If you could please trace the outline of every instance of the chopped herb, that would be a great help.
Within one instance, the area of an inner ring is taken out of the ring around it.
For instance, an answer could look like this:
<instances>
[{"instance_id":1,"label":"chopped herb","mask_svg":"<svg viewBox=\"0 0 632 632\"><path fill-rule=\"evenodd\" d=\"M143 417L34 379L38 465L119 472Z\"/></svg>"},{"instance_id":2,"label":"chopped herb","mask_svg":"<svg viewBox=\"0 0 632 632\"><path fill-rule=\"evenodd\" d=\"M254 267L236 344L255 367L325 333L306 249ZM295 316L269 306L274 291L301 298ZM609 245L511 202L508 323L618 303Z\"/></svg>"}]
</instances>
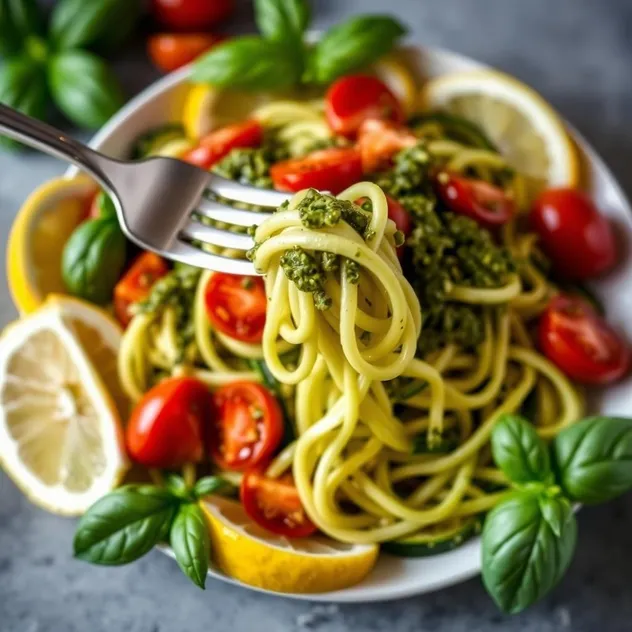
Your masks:
<instances>
[{"instance_id":1,"label":"chopped herb","mask_svg":"<svg viewBox=\"0 0 632 632\"><path fill-rule=\"evenodd\" d=\"M353 284L358 284L360 279L360 268L359 264L351 259L345 258L343 265L343 270L346 280Z\"/></svg>"},{"instance_id":2,"label":"chopped herb","mask_svg":"<svg viewBox=\"0 0 632 632\"><path fill-rule=\"evenodd\" d=\"M302 248L297 246L286 251L281 257L280 264L287 278L296 284L299 290L313 294L316 306L320 310L328 309L331 305L331 298L327 296L324 290L325 274L317 259Z\"/></svg>"}]
</instances>

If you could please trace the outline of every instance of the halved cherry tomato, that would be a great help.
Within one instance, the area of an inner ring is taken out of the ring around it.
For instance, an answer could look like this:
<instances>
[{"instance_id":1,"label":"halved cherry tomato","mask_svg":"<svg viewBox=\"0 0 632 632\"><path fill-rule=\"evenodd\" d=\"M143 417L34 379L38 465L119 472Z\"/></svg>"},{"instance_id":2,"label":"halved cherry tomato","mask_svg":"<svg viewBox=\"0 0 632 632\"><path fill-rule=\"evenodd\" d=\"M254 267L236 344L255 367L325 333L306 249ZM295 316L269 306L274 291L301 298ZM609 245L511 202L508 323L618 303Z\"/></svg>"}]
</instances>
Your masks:
<instances>
[{"instance_id":1,"label":"halved cherry tomato","mask_svg":"<svg viewBox=\"0 0 632 632\"><path fill-rule=\"evenodd\" d=\"M215 273L210 278L205 289L205 300L207 315L213 326L219 331L235 339L250 343L258 343L262 339L266 316L266 297L264 283L260 277Z\"/></svg>"},{"instance_id":2,"label":"halved cherry tomato","mask_svg":"<svg viewBox=\"0 0 632 632\"><path fill-rule=\"evenodd\" d=\"M400 123L404 122L404 112L397 99L385 84L374 76L360 74L341 77L332 84L327 91L325 98L325 112L328 123L334 133L350 138L354 138L360 127L367 120L386 120Z\"/></svg>"},{"instance_id":3,"label":"halved cherry tomato","mask_svg":"<svg viewBox=\"0 0 632 632\"><path fill-rule=\"evenodd\" d=\"M193 33L189 34L157 34L150 37L147 45L148 53L154 64L164 72L170 72L189 63L224 39L223 37L204 33Z\"/></svg>"},{"instance_id":4,"label":"halved cherry tomato","mask_svg":"<svg viewBox=\"0 0 632 632\"><path fill-rule=\"evenodd\" d=\"M390 166L393 156L401 150L415 145L420 141L408 128L391 122L369 119L362 124L359 130L357 145L360 151L363 171L369 173L384 169Z\"/></svg>"},{"instance_id":5,"label":"halved cherry tomato","mask_svg":"<svg viewBox=\"0 0 632 632\"><path fill-rule=\"evenodd\" d=\"M538 233L544 250L553 263L557 271L568 279L581 280L593 277L607 271L613 267L617 258L617 251L614 233L611 223L599 211L587 194L571 189L559 188L545 191L535 202L530 217L532 227Z\"/></svg>"},{"instance_id":6,"label":"halved cherry tomato","mask_svg":"<svg viewBox=\"0 0 632 632\"><path fill-rule=\"evenodd\" d=\"M572 379L588 384L603 384L612 382L622 377L630 368L631 357L630 346L595 311L589 304L580 299L563 295L558 295L552 299L539 321L539 343L544 354Z\"/></svg>"},{"instance_id":7,"label":"halved cherry tomato","mask_svg":"<svg viewBox=\"0 0 632 632\"><path fill-rule=\"evenodd\" d=\"M167 379L150 389L135 407L126 429L126 444L129 455L136 462L148 467L163 468L177 468L187 463L201 461L204 455L204 430L209 424L213 413L212 406L212 396L207 386L202 382L193 378L185 377Z\"/></svg>"},{"instance_id":8,"label":"halved cherry tomato","mask_svg":"<svg viewBox=\"0 0 632 632\"><path fill-rule=\"evenodd\" d=\"M490 227L504 224L512 218L515 208L513 201L502 189L484 181L462 177L446 171L440 171L435 178L435 187L439 196L445 205L454 212L472 218L484 226Z\"/></svg>"},{"instance_id":9,"label":"halved cherry tomato","mask_svg":"<svg viewBox=\"0 0 632 632\"><path fill-rule=\"evenodd\" d=\"M287 474L278 479L267 478L264 473L264 467L248 470L243 477L240 490L240 498L246 513L257 524L270 532L292 538L308 537L316 532L317 528L306 514L301 502L291 474Z\"/></svg>"},{"instance_id":10,"label":"halved cherry tomato","mask_svg":"<svg viewBox=\"0 0 632 632\"><path fill-rule=\"evenodd\" d=\"M115 287L114 292L114 309L116 317L123 326L127 326L134 315L129 311L132 305L147 298L152 287L157 280L166 275L169 271L167 263L159 256L150 252L145 252L138 256L129 269Z\"/></svg>"},{"instance_id":11,"label":"halved cherry tomato","mask_svg":"<svg viewBox=\"0 0 632 632\"><path fill-rule=\"evenodd\" d=\"M283 161L272 165L270 172L275 188L282 191L296 192L308 188L327 191L336 194L362 179L362 166L359 152L354 148L331 148L314 152L304 157Z\"/></svg>"},{"instance_id":12,"label":"halved cherry tomato","mask_svg":"<svg viewBox=\"0 0 632 632\"><path fill-rule=\"evenodd\" d=\"M234 0L152 0L151 7L154 17L163 24L177 30L203 30L216 24L225 19L233 12L235 4Z\"/></svg>"},{"instance_id":13,"label":"halved cherry tomato","mask_svg":"<svg viewBox=\"0 0 632 632\"><path fill-rule=\"evenodd\" d=\"M255 147L261 143L263 136L263 128L256 120L248 120L247 121L225 126L212 132L200 140L199 145L185 153L182 159L207 170L224 157L234 148Z\"/></svg>"},{"instance_id":14,"label":"halved cherry tomato","mask_svg":"<svg viewBox=\"0 0 632 632\"><path fill-rule=\"evenodd\" d=\"M388 209L388 216L395 224L398 230L402 232L407 238L412 230L412 221L410 216L404 207L395 199L386 194ZM404 245L397 248L398 257L401 259L404 252ZM354 202L361 206L367 201L367 198L362 198Z\"/></svg>"},{"instance_id":15,"label":"halved cherry tomato","mask_svg":"<svg viewBox=\"0 0 632 632\"><path fill-rule=\"evenodd\" d=\"M209 431L208 444L213 461L223 469L234 470L243 470L252 467L265 460L270 459L282 440L284 429L282 411L278 402L269 391L257 383L244 381L231 383L219 389L213 396L215 415Z\"/></svg>"}]
</instances>

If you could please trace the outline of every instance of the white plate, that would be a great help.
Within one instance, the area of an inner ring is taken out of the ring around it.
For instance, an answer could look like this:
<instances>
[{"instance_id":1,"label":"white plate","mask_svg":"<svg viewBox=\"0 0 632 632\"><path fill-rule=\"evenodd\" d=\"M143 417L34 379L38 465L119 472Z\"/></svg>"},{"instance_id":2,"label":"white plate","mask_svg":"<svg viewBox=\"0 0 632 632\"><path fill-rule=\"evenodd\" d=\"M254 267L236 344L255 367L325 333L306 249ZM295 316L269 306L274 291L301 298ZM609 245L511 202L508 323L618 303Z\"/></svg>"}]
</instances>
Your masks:
<instances>
[{"instance_id":1,"label":"white plate","mask_svg":"<svg viewBox=\"0 0 632 632\"><path fill-rule=\"evenodd\" d=\"M458 583L475 575L480 571L480 541L476 538L457 550L429 558L407 559L381 555L375 569L365 581L351 588L326 594L306 595L300 594L283 596L314 601L343 602L367 602L388 600L425 593ZM632 212L624 194L604 162L579 134L573 130L573 134L585 158L586 186L600 208L616 223L621 241L622 259L616 270L595 285L595 290L607 306L609 321L619 328L632 340L632 320L628 316L632 311L632 264L629 245L632 235ZM91 146L113 156L125 156L136 136L147 129L170 120L178 120L183 97L187 90L186 79L189 71L185 68L158 81L129 102L91 141ZM482 64L470 59L444 51L419 47L410 49L410 54L422 76L430 77L452 72L482 68ZM632 406L632 376L591 400L591 409L606 414L626 414ZM238 583L216 571L211 571L210 575L232 583ZM73 168L68 175L77 173Z\"/></svg>"}]
</instances>

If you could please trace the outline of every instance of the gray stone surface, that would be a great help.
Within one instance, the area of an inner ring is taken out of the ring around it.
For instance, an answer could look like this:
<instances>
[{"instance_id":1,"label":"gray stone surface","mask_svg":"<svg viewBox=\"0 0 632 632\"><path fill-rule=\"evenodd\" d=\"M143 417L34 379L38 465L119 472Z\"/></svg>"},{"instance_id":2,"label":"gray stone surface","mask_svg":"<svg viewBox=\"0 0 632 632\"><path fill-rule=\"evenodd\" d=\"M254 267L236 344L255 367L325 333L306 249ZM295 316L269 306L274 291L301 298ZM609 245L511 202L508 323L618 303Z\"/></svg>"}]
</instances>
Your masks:
<instances>
[{"instance_id":1,"label":"gray stone surface","mask_svg":"<svg viewBox=\"0 0 632 632\"><path fill-rule=\"evenodd\" d=\"M500 616L476 579L434 594L387 604L348 606L316 606L255 594L211 580L204 594L192 587L170 560L155 552L131 567L116 569L95 568L73 560L70 553L74 522L48 515L30 505L0 472L0 632L190 632L208 630L216 632L288 632L306 630L350 631L439 632L547 632L571 630L575 632L622 632L632 629L632 600L628 597L632 564L629 535L632 530L632 504L629 498L602 508L587 509L581 512L579 551L567 578L551 597L524 614L510 619ZM411 25L411 40L453 49L500 67L537 87L601 152L631 194L632 160L632 6L629 0L417 0L363 1L321 0L314 3L316 26L327 26L342 16L361 11L392 11ZM0 229L2 248L16 209L34 187L65 169L63 165L41 155L0 155ZM140 46L117 64L127 85L134 90L151 81L153 73L143 59ZM0 325L16 316L6 289L4 274L0 274ZM234 28L247 29L249 18L245 16Z\"/></svg>"}]
</instances>

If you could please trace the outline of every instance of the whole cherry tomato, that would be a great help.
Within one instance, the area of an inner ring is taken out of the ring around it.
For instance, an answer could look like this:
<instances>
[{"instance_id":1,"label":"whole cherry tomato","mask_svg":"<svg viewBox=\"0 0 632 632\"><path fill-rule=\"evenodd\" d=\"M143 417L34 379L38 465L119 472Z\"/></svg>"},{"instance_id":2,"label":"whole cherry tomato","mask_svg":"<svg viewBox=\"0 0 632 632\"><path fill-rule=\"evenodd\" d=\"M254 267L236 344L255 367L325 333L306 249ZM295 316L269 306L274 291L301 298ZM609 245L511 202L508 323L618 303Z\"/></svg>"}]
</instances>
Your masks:
<instances>
[{"instance_id":1,"label":"whole cherry tomato","mask_svg":"<svg viewBox=\"0 0 632 632\"><path fill-rule=\"evenodd\" d=\"M435 178L435 187L439 196L445 205L453 212L469 217L484 226L491 227L503 224L511 219L515 211L515 206L512 199L501 189L485 181L461 177L446 171L440 171Z\"/></svg>"},{"instance_id":2,"label":"whole cherry tomato","mask_svg":"<svg viewBox=\"0 0 632 632\"><path fill-rule=\"evenodd\" d=\"M261 143L263 136L263 127L254 119L225 126L215 130L200 140L199 145L185 153L182 159L205 169L209 169L216 163L228 154L232 149L257 146Z\"/></svg>"},{"instance_id":3,"label":"whole cherry tomato","mask_svg":"<svg viewBox=\"0 0 632 632\"><path fill-rule=\"evenodd\" d=\"M354 148L331 148L314 152L304 157L283 161L272 165L270 172L275 188L282 191L296 192L306 188L314 188L321 191L327 191L336 194L362 179L362 166L359 152Z\"/></svg>"},{"instance_id":4,"label":"whole cherry tomato","mask_svg":"<svg viewBox=\"0 0 632 632\"><path fill-rule=\"evenodd\" d=\"M261 341L266 318L266 310L267 304L264 283L260 277L236 275L221 273L214 273L210 278L205 289L205 300L207 315L212 325L219 331L233 338L249 343L257 343Z\"/></svg>"},{"instance_id":5,"label":"whole cherry tomato","mask_svg":"<svg viewBox=\"0 0 632 632\"><path fill-rule=\"evenodd\" d=\"M193 33L189 34L157 34L150 37L148 41L148 53L154 64L164 72L171 72L189 63L224 39L223 37L202 33Z\"/></svg>"},{"instance_id":6,"label":"whole cherry tomato","mask_svg":"<svg viewBox=\"0 0 632 632\"><path fill-rule=\"evenodd\" d=\"M564 295L554 297L541 317L539 324L539 344L544 354L572 379L588 384L607 384L620 378L629 371L631 357L630 347L587 302L577 298Z\"/></svg>"},{"instance_id":7,"label":"whole cherry tomato","mask_svg":"<svg viewBox=\"0 0 632 632\"><path fill-rule=\"evenodd\" d=\"M361 126L358 132L357 145L361 155L362 166L364 173L372 173L389 167L394 155L403 149L414 146L420 141L407 127L392 122L372 119L368 119Z\"/></svg>"},{"instance_id":8,"label":"whole cherry tomato","mask_svg":"<svg viewBox=\"0 0 632 632\"><path fill-rule=\"evenodd\" d=\"M308 517L301 502L291 474L287 474L278 479L272 479L265 476L263 466L246 471L243 477L240 489L240 498L246 513L257 524L270 532L291 538L307 537L316 532L317 528Z\"/></svg>"},{"instance_id":9,"label":"whole cherry tomato","mask_svg":"<svg viewBox=\"0 0 632 632\"><path fill-rule=\"evenodd\" d=\"M611 269L617 261L617 251L614 233L611 223L601 214L587 194L571 189L559 188L544 191L534 204L530 217L532 227L539 235L543 249L561 275L571 280L581 280L597 276Z\"/></svg>"},{"instance_id":10,"label":"whole cherry tomato","mask_svg":"<svg viewBox=\"0 0 632 632\"><path fill-rule=\"evenodd\" d=\"M190 462L200 462L204 454L204 433L210 422L212 414L212 397L207 385L193 378L184 377L167 379L150 389L134 408L126 430L126 443L129 455L134 461L147 467L162 468L176 468Z\"/></svg>"},{"instance_id":11,"label":"whole cherry tomato","mask_svg":"<svg viewBox=\"0 0 632 632\"><path fill-rule=\"evenodd\" d=\"M282 440L284 429L282 412L279 403L269 391L257 383L244 381L228 384L214 393L213 397L215 414L209 433L209 450L214 462L223 469L232 470L244 470L266 460L270 459Z\"/></svg>"},{"instance_id":12,"label":"whole cherry tomato","mask_svg":"<svg viewBox=\"0 0 632 632\"><path fill-rule=\"evenodd\" d=\"M157 20L164 25L178 31L202 31L214 26L225 19L233 12L235 5L234 0L151 0L151 7L152 13Z\"/></svg>"},{"instance_id":13,"label":"whole cherry tomato","mask_svg":"<svg viewBox=\"0 0 632 632\"><path fill-rule=\"evenodd\" d=\"M368 120L386 120L401 124L404 120L404 112L396 98L386 85L376 77L361 74L344 76L334 82L327 91L325 98L325 112L328 123L334 133L350 138L354 138L362 124Z\"/></svg>"},{"instance_id":14,"label":"whole cherry tomato","mask_svg":"<svg viewBox=\"0 0 632 632\"><path fill-rule=\"evenodd\" d=\"M114 309L116 317L123 326L127 326L134 315L129 311L132 305L147 298L152 287L157 280L165 276L169 271L167 263L159 256L150 252L145 252L138 256L126 273L116 285L114 291Z\"/></svg>"}]
</instances>

